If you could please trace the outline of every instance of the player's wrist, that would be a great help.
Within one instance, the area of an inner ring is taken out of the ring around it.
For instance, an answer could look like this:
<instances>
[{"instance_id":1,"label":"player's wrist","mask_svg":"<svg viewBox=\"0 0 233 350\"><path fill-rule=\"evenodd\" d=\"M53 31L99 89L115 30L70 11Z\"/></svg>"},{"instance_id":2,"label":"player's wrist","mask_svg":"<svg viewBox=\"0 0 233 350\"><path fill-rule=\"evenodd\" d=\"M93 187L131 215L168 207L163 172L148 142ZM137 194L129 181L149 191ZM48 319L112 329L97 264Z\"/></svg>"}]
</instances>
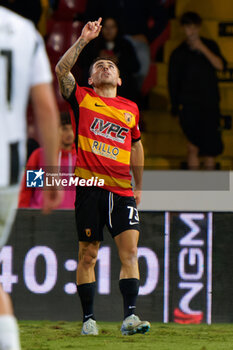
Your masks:
<instances>
[{"instance_id":1,"label":"player's wrist","mask_svg":"<svg viewBox=\"0 0 233 350\"><path fill-rule=\"evenodd\" d=\"M86 37L86 36L81 34L81 37L80 35L79 40L82 40L83 41L85 45L89 43L91 40Z\"/></svg>"}]
</instances>

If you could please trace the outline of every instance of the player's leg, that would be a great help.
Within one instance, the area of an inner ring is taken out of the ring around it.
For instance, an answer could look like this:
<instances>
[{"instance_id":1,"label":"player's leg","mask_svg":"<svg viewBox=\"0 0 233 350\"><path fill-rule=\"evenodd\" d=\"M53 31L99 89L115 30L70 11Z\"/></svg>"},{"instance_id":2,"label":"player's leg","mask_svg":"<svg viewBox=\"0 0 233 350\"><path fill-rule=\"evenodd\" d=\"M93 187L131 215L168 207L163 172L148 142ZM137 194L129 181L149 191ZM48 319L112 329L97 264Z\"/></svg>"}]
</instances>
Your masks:
<instances>
[{"instance_id":1,"label":"player's leg","mask_svg":"<svg viewBox=\"0 0 233 350\"><path fill-rule=\"evenodd\" d=\"M77 284L79 285L87 283L91 283L95 282L95 272L94 270L97 258L98 250L99 250L100 242L95 241L93 242L79 242L79 261L77 271Z\"/></svg>"},{"instance_id":2,"label":"player's leg","mask_svg":"<svg viewBox=\"0 0 233 350\"><path fill-rule=\"evenodd\" d=\"M5 293L0 284L0 349L20 350L20 346L19 333L17 322L13 314L13 310L11 302L10 297Z\"/></svg>"},{"instance_id":3,"label":"player's leg","mask_svg":"<svg viewBox=\"0 0 233 350\"><path fill-rule=\"evenodd\" d=\"M150 326L149 322L145 321L142 321L135 315L136 303L139 290L139 274L137 252L137 248L140 228L138 211L134 197L125 197L110 193L109 198L108 218L106 223L114 239L117 246L121 264L119 287L123 298L124 312L124 320L121 329L123 335L129 335L137 333L144 333L149 330Z\"/></svg>"},{"instance_id":4,"label":"player's leg","mask_svg":"<svg viewBox=\"0 0 233 350\"><path fill-rule=\"evenodd\" d=\"M96 324L94 313L94 299L96 286L94 270L97 258L100 243L103 239L103 225L101 217L101 209L102 191L97 188L92 188L84 187L82 188L77 188L77 194L75 206L77 231L78 232L79 248L79 255L77 271L77 290L80 298L83 311L83 323L82 334L89 335L98 335L98 330Z\"/></svg>"},{"instance_id":5,"label":"player's leg","mask_svg":"<svg viewBox=\"0 0 233 350\"><path fill-rule=\"evenodd\" d=\"M15 317L14 317L12 304L9 295L3 291L1 284L0 287L0 349L20 350L19 332L17 322ZM5 188L0 188L0 249L6 243L10 233L15 216L17 204L17 199L18 191L17 187L11 187Z\"/></svg>"},{"instance_id":6,"label":"player's leg","mask_svg":"<svg viewBox=\"0 0 233 350\"><path fill-rule=\"evenodd\" d=\"M121 330L123 335L132 335L136 333L143 333L147 332L150 328L150 323L146 321L141 321L138 316L135 315L136 305L137 298L139 289L139 274L137 252L137 247L139 235L139 231L135 230L127 230L114 237L117 246L121 264L119 287L122 294L124 307L124 320L122 324Z\"/></svg>"},{"instance_id":7,"label":"player's leg","mask_svg":"<svg viewBox=\"0 0 233 350\"><path fill-rule=\"evenodd\" d=\"M82 307L83 313L83 323L82 334L87 335L98 335L98 330L96 324L94 313L94 300L96 285L95 274L94 270L97 258L100 242L79 242L79 259L77 271L77 289L80 299Z\"/></svg>"},{"instance_id":8,"label":"player's leg","mask_svg":"<svg viewBox=\"0 0 233 350\"><path fill-rule=\"evenodd\" d=\"M124 319L131 315L135 313L136 307L136 302L138 294L139 286L139 274L137 254L137 247L139 235L139 231L135 230L127 230L118 235L114 239L118 248L118 252L121 263L120 277L119 284L120 290L122 294L124 307Z\"/></svg>"},{"instance_id":9,"label":"player's leg","mask_svg":"<svg viewBox=\"0 0 233 350\"><path fill-rule=\"evenodd\" d=\"M187 144L187 153L188 151L187 158L188 168L191 170L196 170L200 168L200 162L199 157L198 155L199 151L198 147L194 145L189 142Z\"/></svg>"},{"instance_id":10,"label":"player's leg","mask_svg":"<svg viewBox=\"0 0 233 350\"><path fill-rule=\"evenodd\" d=\"M116 245L117 245L119 257L121 262L120 279L124 279L133 278L139 280L139 274L137 254L137 247L139 236L139 231L137 230L126 230L114 238Z\"/></svg>"}]
</instances>

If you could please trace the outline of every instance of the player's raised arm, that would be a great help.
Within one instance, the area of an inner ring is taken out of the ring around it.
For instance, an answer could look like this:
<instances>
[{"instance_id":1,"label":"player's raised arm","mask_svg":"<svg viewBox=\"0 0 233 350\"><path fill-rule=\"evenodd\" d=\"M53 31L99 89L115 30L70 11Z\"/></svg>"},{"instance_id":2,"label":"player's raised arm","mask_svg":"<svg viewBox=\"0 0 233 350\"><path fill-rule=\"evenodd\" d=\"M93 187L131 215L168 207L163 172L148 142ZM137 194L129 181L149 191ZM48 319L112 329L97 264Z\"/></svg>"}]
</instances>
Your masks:
<instances>
[{"instance_id":1,"label":"player's raised arm","mask_svg":"<svg viewBox=\"0 0 233 350\"><path fill-rule=\"evenodd\" d=\"M102 18L99 18L98 21L89 22L84 26L82 30L81 35L78 39L68 51L62 57L57 64L55 69L56 73L58 79L61 92L65 98L69 98L73 90L75 85L75 81L74 77L71 72L72 68L76 62L81 52L86 45L92 40L98 37L102 27L101 24Z\"/></svg>"}]
</instances>

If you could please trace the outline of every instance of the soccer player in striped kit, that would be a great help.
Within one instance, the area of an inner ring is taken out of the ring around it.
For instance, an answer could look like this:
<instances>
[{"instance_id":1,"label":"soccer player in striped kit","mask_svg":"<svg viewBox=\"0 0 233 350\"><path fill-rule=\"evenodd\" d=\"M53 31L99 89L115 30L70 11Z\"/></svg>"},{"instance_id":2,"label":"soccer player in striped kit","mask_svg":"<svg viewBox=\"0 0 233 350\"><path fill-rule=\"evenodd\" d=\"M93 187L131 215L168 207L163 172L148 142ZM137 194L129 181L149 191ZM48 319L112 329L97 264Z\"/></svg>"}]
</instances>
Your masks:
<instances>
[{"instance_id":1,"label":"soccer player in striped kit","mask_svg":"<svg viewBox=\"0 0 233 350\"><path fill-rule=\"evenodd\" d=\"M80 53L87 44L98 36L101 30L101 18L97 21L89 22L85 25L79 38L60 60L55 68L63 96L70 104L70 111L76 138L77 158L75 174L79 177L87 180L94 176L104 180L104 187L77 187L76 204L76 218L79 241L79 262L77 270L77 289L80 297L83 310L83 323L82 334L87 335L92 334L97 336L98 332L93 308L96 283L94 269L100 244L103 239L103 226L107 226L117 246L121 265L119 286L123 297L124 309L124 318L121 329L123 335L148 332L151 323L142 321L135 314L136 303L139 287L139 275L137 255L137 247L139 235L139 218L137 208L141 198L144 157L138 124L139 120L139 113L137 105L133 102L124 98L117 96L117 86L121 84L120 73L115 63L110 59L99 58L91 65L89 83L93 88L80 87L75 80L71 71ZM132 169L135 182L134 191L131 184L130 165Z\"/></svg>"}]
</instances>

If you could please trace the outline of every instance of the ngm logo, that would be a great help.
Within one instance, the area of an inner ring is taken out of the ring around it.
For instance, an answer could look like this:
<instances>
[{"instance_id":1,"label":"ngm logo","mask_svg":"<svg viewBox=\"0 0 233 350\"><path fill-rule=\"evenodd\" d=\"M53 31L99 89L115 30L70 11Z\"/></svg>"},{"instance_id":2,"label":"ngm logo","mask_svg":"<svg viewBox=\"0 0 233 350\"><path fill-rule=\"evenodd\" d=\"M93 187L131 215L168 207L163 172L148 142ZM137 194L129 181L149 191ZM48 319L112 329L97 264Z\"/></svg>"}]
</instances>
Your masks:
<instances>
[{"instance_id":1,"label":"ngm logo","mask_svg":"<svg viewBox=\"0 0 233 350\"><path fill-rule=\"evenodd\" d=\"M39 187L43 187L44 185L44 176L45 172L41 169L39 170L27 170L26 175L26 187L35 187L33 188Z\"/></svg>"},{"instance_id":2,"label":"ngm logo","mask_svg":"<svg viewBox=\"0 0 233 350\"><path fill-rule=\"evenodd\" d=\"M210 243L209 230L209 222L210 218L203 213L185 213L178 216L183 225L184 229L182 237L178 240L177 270L178 276L178 284L177 282L179 300L177 306L180 308L174 310L174 321L181 323L202 323L205 313L207 322L210 321L209 307L211 290L209 290L210 286L209 281L211 279L210 270L210 259L208 247L210 244L212 247L212 240Z\"/></svg>"},{"instance_id":3,"label":"ngm logo","mask_svg":"<svg viewBox=\"0 0 233 350\"><path fill-rule=\"evenodd\" d=\"M197 223L204 220L204 214L181 214L180 218L189 229L188 233L178 241L180 249L178 257L178 275L179 277L178 288L184 292L179 301L179 310L175 310L174 315L177 322L188 316L191 323L200 323L203 318L203 310L199 305L199 311L191 307L192 299L202 291L204 287L203 279L204 275L205 261L205 252L203 248L205 247L205 234L203 234L200 225ZM179 311L183 312L183 316L180 312Z\"/></svg>"},{"instance_id":4,"label":"ngm logo","mask_svg":"<svg viewBox=\"0 0 233 350\"><path fill-rule=\"evenodd\" d=\"M167 291L166 313L165 322L169 322L169 303L170 296L172 299L172 303L173 321L179 323L200 323L204 321L211 324L212 288L212 213L174 213L171 217L171 222L168 218L168 232L167 243L165 249L173 248L167 255L167 260L165 269L167 272L166 276L167 280ZM172 277L169 282L169 276Z\"/></svg>"},{"instance_id":5,"label":"ngm logo","mask_svg":"<svg viewBox=\"0 0 233 350\"><path fill-rule=\"evenodd\" d=\"M104 119L99 118L95 118L90 128L90 129L95 135L99 135L117 142L124 143L126 136L126 135L129 131L129 129L124 127L122 127L117 124L107 121L102 120Z\"/></svg>"}]
</instances>

